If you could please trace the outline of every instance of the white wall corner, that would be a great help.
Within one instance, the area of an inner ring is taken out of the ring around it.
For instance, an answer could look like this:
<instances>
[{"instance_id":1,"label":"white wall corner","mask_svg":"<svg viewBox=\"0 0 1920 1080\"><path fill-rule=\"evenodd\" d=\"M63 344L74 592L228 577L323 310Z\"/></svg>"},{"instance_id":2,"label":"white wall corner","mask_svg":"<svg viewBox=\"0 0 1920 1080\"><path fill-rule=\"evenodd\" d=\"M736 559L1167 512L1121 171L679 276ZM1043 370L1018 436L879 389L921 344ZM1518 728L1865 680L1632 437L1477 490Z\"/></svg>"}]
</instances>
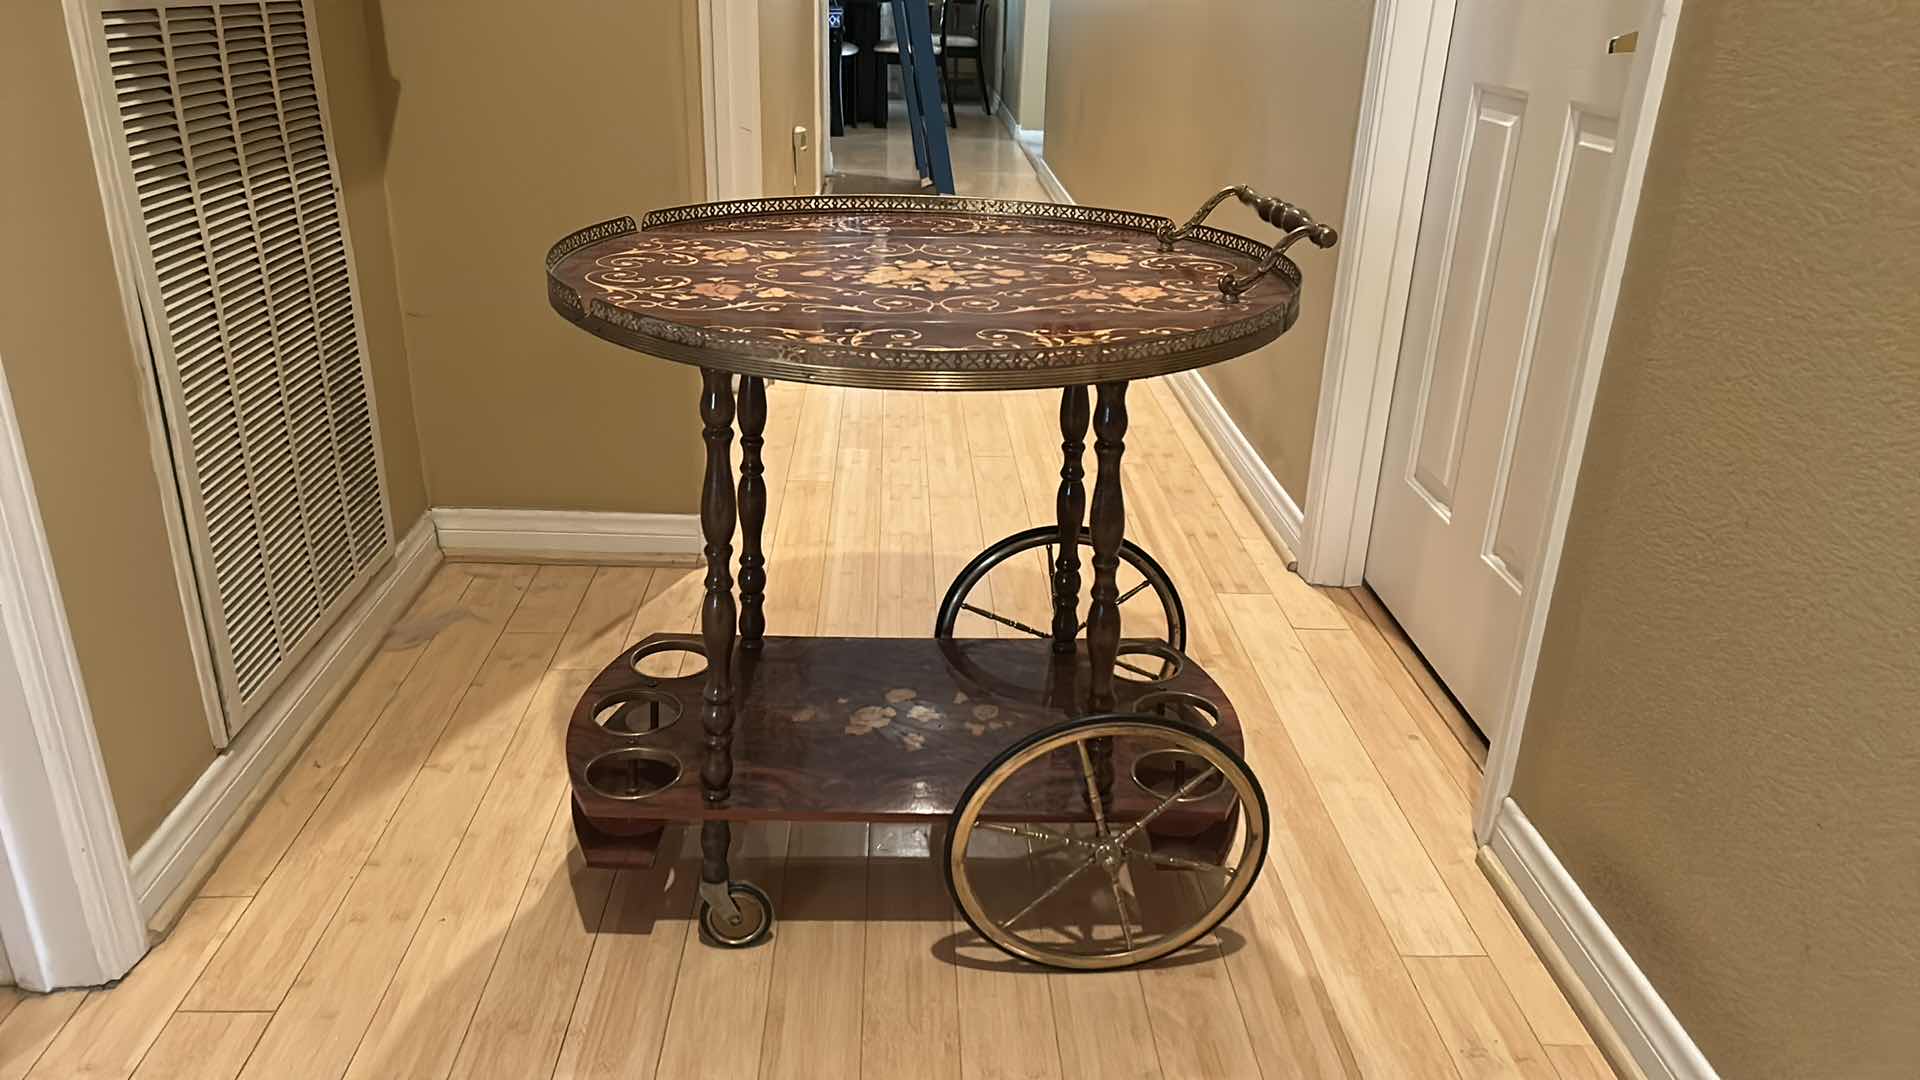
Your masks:
<instances>
[{"instance_id":1,"label":"white wall corner","mask_svg":"<svg viewBox=\"0 0 1920 1080\"><path fill-rule=\"evenodd\" d=\"M473 508L435 508L431 513L442 550L450 557L474 559L486 558L560 562L631 562L699 554L703 542L696 514L629 513Z\"/></svg>"},{"instance_id":2,"label":"white wall corner","mask_svg":"<svg viewBox=\"0 0 1920 1080\"><path fill-rule=\"evenodd\" d=\"M152 917L186 889L198 886L231 840L354 681L365 664L442 560L432 521L424 514L396 547L390 562L380 570L249 721L225 752L218 756L131 859L132 878L144 917Z\"/></svg>"},{"instance_id":3,"label":"white wall corner","mask_svg":"<svg viewBox=\"0 0 1920 1080\"><path fill-rule=\"evenodd\" d=\"M124 975L149 948L144 920L136 902L124 845L91 716L4 369L0 367L0 627L5 631L0 663L0 787L0 937L19 985L34 990L101 984Z\"/></svg>"},{"instance_id":4,"label":"white wall corner","mask_svg":"<svg viewBox=\"0 0 1920 1080\"><path fill-rule=\"evenodd\" d=\"M1487 850L1509 879L1518 899L1538 920L1629 1055L1650 1080L1718 1080L1716 1072L1633 959L1517 804L1510 798L1503 801Z\"/></svg>"}]
</instances>

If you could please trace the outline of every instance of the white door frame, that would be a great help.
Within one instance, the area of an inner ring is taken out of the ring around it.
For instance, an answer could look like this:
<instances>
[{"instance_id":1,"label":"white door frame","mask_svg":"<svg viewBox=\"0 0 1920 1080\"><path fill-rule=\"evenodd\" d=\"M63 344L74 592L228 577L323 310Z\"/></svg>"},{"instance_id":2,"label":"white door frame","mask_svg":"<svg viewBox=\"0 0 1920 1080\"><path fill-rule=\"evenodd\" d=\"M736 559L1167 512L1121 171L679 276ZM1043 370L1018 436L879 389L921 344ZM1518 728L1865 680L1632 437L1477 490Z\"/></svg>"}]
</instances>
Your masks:
<instances>
[{"instance_id":1,"label":"white door frame","mask_svg":"<svg viewBox=\"0 0 1920 1080\"><path fill-rule=\"evenodd\" d=\"M757 0L700 0L698 13L700 34L703 119L707 193L708 200L754 198L764 193L761 144L759 15Z\"/></svg>"},{"instance_id":2,"label":"white door frame","mask_svg":"<svg viewBox=\"0 0 1920 1080\"><path fill-rule=\"evenodd\" d=\"M1456 0L1380 0L1373 30L1357 140L1316 425L1299 567L1302 576L1316 584L1351 587L1362 583L1420 224ZM1682 1L1648 0L1622 109L1615 181L1618 194L1612 237L1601 268L1586 354L1579 360L1568 434L1556 477L1540 581L1555 581L1578 475ZM1475 817L1476 835L1485 843L1511 784L1551 599L1551 587L1538 590L1527 600L1522 640L1505 723L1491 743Z\"/></svg>"},{"instance_id":3,"label":"white door frame","mask_svg":"<svg viewBox=\"0 0 1920 1080\"><path fill-rule=\"evenodd\" d=\"M0 361L0 631L5 639L0 655L0 936L19 986L34 990L101 984L123 976L148 949L148 939L51 558L4 369Z\"/></svg>"}]
</instances>

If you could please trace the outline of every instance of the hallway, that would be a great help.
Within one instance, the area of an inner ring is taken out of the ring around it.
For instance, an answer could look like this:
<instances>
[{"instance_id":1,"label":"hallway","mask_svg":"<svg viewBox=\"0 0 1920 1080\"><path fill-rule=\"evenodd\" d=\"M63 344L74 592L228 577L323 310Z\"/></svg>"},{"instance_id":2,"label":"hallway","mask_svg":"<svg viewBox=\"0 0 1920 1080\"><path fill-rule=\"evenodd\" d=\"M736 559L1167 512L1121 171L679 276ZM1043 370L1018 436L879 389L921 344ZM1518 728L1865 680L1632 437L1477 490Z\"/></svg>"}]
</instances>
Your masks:
<instances>
[{"instance_id":1,"label":"hallway","mask_svg":"<svg viewBox=\"0 0 1920 1080\"><path fill-rule=\"evenodd\" d=\"M697 851L642 873L587 869L575 850L558 732L587 681L625 644L651 632L694 628L702 574L691 566L443 565L157 949L115 989L31 997L0 989L0 1080L22 1077L1053 1077L1532 1077L1583 1080L1614 1075L1477 865L1469 817L1480 774L1355 595L1305 586L1268 542L1163 379L1134 387L1126 474L1129 534L1166 566L1186 599L1190 651L1232 695L1276 824L1266 869L1248 901L1208 943L1147 970L1072 976L1013 964L973 936L953 910L923 827L814 824L739 829L734 871L770 892L780 915L772 943L737 953L706 947L691 930ZM1057 397L1045 392L928 395L774 384L767 433L770 633L923 636L949 579L986 543L1052 516L1058 476ZM977 109L963 110L954 151L962 194L1044 198L1018 146ZM904 127L834 146L841 169L900 174Z\"/></svg>"}]
</instances>

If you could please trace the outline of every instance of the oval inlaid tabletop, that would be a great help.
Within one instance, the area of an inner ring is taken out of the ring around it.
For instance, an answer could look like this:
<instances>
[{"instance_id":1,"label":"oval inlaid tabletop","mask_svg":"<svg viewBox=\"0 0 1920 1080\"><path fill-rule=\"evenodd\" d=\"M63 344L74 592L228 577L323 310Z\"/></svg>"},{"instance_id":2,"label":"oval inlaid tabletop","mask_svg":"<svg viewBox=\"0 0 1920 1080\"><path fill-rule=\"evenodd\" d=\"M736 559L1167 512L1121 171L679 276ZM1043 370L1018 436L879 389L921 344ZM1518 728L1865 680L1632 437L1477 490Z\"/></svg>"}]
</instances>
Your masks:
<instances>
[{"instance_id":1,"label":"oval inlaid tabletop","mask_svg":"<svg viewBox=\"0 0 1920 1080\"><path fill-rule=\"evenodd\" d=\"M1269 343L1292 324L1298 313L1300 275L1288 259L1234 301L1221 294L1222 276L1250 274L1270 252L1266 244L1203 226L1164 250L1155 232L1172 224L1162 217L1069 205L915 196L824 196L695 205L601 223L563 239L548 253L549 297L556 310L598 336L647 354L742 374L847 386L920 389L1005 389L1077 385L1154 376L1216 363Z\"/></svg>"}]
</instances>

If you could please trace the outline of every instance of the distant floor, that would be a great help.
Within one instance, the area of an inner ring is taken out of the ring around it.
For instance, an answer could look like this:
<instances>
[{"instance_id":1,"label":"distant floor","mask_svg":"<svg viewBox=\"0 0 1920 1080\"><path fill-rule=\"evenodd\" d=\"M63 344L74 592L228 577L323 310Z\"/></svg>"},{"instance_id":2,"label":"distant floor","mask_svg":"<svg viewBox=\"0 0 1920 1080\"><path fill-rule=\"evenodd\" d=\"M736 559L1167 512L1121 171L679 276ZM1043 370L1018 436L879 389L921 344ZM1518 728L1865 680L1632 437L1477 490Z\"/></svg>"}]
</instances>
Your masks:
<instances>
[{"instance_id":1,"label":"distant floor","mask_svg":"<svg viewBox=\"0 0 1920 1080\"><path fill-rule=\"evenodd\" d=\"M957 195L1050 201L1025 154L998 117L985 115L977 102L966 100L956 105L959 128L947 128ZM847 135L831 139L833 174L828 177L828 191L840 193L887 193L919 191L910 132L906 123L904 103L893 101L888 128L865 126L847 129Z\"/></svg>"}]
</instances>

